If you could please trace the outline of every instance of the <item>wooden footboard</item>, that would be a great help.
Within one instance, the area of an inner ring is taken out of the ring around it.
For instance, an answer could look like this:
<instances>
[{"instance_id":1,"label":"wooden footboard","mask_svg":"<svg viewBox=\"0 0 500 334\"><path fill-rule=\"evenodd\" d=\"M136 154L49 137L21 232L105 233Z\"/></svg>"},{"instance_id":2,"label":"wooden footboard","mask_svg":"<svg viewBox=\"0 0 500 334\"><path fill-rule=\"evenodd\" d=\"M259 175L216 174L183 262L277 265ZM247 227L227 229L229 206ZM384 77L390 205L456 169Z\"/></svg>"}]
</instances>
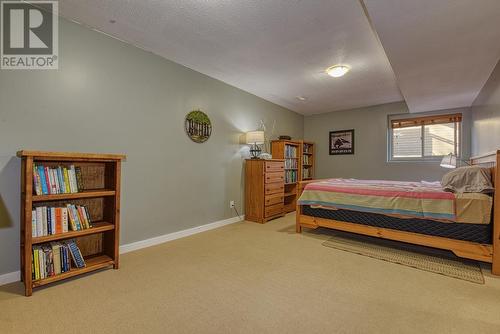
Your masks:
<instances>
[{"instance_id":1,"label":"wooden footboard","mask_svg":"<svg viewBox=\"0 0 500 334\"><path fill-rule=\"evenodd\" d=\"M497 167L500 166L500 150L496 150L496 151L480 156L470 158L471 165L478 165L491 168L492 180L495 188L495 192L493 202L493 236L492 245L493 249L492 260L492 273L496 275L500 275L500 168Z\"/></svg>"},{"instance_id":2,"label":"wooden footboard","mask_svg":"<svg viewBox=\"0 0 500 334\"><path fill-rule=\"evenodd\" d=\"M491 244L483 244L415 233L370 226L304 215L301 205L297 204L296 217L296 229L297 233L301 233L302 227L311 228L324 227L344 231L403 242L437 248L451 251L459 257L492 263L492 273L495 275L500 275L500 196L494 195L493 208L493 239ZM471 158L471 164L484 166L492 169L492 177L495 188L495 193L500 191L500 169L495 166L500 165L500 150L478 157ZM298 188L298 198L302 192L305 186L309 183L318 181L314 180L312 181L300 182Z\"/></svg>"},{"instance_id":3,"label":"wooden footboard","mask_svg":"<svg viewBox=\"0 0 500 334\"><path fill-rule=\"evenodd\" d=\"M307 222L301 222L301 218L303 214L302 206L298 204L298 200L300 197L306 185L313 182L315 182L318 180L311 180L307 181L300 181L298 184L297 190L296 213L296 232L301 234L302 230L302 226L311 228L315 228L319 226L309 226L308 227Z\"/></svg>"}]
</instances>

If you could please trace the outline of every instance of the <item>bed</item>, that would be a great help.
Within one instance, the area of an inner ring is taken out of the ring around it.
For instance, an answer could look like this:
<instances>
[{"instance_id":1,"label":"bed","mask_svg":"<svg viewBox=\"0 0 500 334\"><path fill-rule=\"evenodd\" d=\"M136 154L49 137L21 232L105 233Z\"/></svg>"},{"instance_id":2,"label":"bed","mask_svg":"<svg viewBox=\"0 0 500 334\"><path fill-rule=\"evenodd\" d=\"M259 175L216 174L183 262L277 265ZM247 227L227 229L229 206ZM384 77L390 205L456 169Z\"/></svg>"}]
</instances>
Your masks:
<instances>
[{"instance_id":1,"label":"bed","mask_svg":"<svg viewBox=\"0 0 500 334\"><path fill-rule=\"evenodd\" d=\"M299 185L300 198L297 202L296 231L300 233L303 227L310 228L325 227L338 230L449 250L460 257L492 263L492 273L500 276L500 196L475 193L469 194L457 194L443 191L439 183L425 182L374 181L347 179L328 179L322 180L303 181ZM495 190L500 181L500 171L496 167L500 160L500 150L478 157L471 158L471 164L490 168Z\"/></svg>"}]
</instances>

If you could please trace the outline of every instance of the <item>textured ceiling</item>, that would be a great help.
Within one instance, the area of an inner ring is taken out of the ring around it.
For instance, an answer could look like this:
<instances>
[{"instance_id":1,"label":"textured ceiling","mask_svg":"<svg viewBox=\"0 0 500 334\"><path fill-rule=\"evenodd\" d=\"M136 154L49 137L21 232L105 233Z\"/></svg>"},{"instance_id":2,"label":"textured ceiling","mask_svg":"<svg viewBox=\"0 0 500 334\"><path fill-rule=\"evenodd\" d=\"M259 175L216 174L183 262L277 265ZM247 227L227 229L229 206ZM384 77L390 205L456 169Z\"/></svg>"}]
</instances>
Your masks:
<instances>
[{"instance_id":1,"label":"textured ceiling","mask_svg":"<svg viewBox=\"0 0 500 334\"><path fill-rule=\"evenodd\" d=\"M403 99L396 84L393 72L382 48L368 21L360 2L353 0L278 0L270 1L254 0L238 1L216 0L152 0L134 1L112 0L59 0L61 16L80 22L138 46L142 47L173 61L303 114L318 113L398 101ZM332 78L323 73L326 68L337 63L348 63L353 69L343 78ZM307 101L299 101L296 96L305 96ZM109 20L117 20L113 25Z\"/></svg>"},{"instance_id":2,"label":"textured ceiling","mask_svg":"<svg viewBox=\"0 0 500 334\"><path fill-rule=\"evenodd\" d=\"M285 107L306 115L392 102L406 100L411 112L419 112L470 106L489 76L500 56L500 0L250 0L241 1L219 0L145 0L139 1L107 0L59 0L61 15L94 28ZM324 73L325 68L338 63L346 63L353 69L342 78L331 78ZM306 101L300 101L297 96L307 97Z\"/></svg>"},{"instance_id":3,"label":"textured ceiling","mask_svg":"<svg viewBox=\"0 0 500 334\"><path fill-rule=\"evenodd\" d=\"M369 16L385 50L396 76L399 87L411 112L419 112L470 106L487 80L500 57L500 0L364 0Z\"/></svg>"}]
</instances>

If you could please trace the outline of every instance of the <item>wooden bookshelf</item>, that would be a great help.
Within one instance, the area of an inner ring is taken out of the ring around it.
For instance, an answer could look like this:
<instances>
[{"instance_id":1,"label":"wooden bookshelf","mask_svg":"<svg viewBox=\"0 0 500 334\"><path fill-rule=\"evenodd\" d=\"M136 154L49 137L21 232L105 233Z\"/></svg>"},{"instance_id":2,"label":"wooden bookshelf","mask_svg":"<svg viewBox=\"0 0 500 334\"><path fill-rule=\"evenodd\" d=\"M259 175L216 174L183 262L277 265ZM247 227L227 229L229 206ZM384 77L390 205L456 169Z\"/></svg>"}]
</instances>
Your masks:
<instances>
[{"instance_id":1,"label":"wooden bookshelf","mask_svg":"<svg viewBox=\"0 0 500 334\"><path fill-rule=\"evenodd\" d=\"M303 141L302 144L301 167L301 180L310 180L314 178L315 162L315 144L311 142Z\"/></svg>"},{"instance_id":2,"label":"wooden bookshelf","mask_svg":"<svg viewBox=\"0 0 500 334\"><path fill-rule=\"evenodd\" d=\"M69 200L83 198L103 197L110 196L115 196L116 193L115 190L94 190L90 191L84 191L76 193L66 194L39 195L32 195L32 201L35 202L58 201L63 200Z\"/></svg>"},{"instance_id":3,"label":"wooden bookshelf","mask_svg":"<svg viewBox=\"0 0 500 334\"><path fill-rule=\"evenodd\" d=\"M17 156L22 159L21 166L21 241L20 249L21 255L21 278L24 283L26 296L31 296L34 288L107 267L119 268L119 253L121 162L125 157L124 155L110 154L76 153L29 151L18 151ZM74 238L86 262L86 266L82 268L72 268L68 271L60 274L42 279L34 280L32 274L32 246L47 243L69 239ZM92 228L38 237L32 237L32 210L39 206L63 206L67 204L83 205L88 208L92 224ZM84 190L77 193L66 194L36 195L33 186L33 169L34 165L42 165L51 167L72 165L80 167L81 171Z\"/></svg>"},{"instance_id":4,"label":"wooden bookshelf","mask_svg":"<svg viewBox=\"0 0 500 334\"><path fill-rule=\"evenodd\" d=\"M107 231L113 230L115 227L115 225L107 222L92 222L93 226L91 228L82 230L75 231L71 231L64 233L38 237L32 237L32 244L37 244L54 241L75 238L93 234L100 233Z\"/></svg>"},{"instance_id":5,"label":"wooden bookshelf","mask_svg":"<svg viewBox=\"0 0 500 334\"><path fill-rule=\"evenodd\" d=\"M295 211L296 206L298 182L303 180L303 176L304 170L311 172L309 180L314 177L314 143L300 140L275 140L271 142L271 151L274 159L285 159L285 184L284 205L284 209L286 213ZM291 172L296 174L296 177L292 180L286 175ZM308 164L304 164L304 160L307 160ZM304 148L308 149L304 154Z\"/></svg>"},{"instance_id":6,"label":"wooden bookshelf","mask_svg":"<svg viewBox=\"0 0 500 334\"><path fill-rule=\"evenodd\" d=\"M69 271L58 275L42 279L32 281L32 286L33 288L45 285L52 283L82 274L101 269L108 267L112 265L116 266L117 262L107 255L97 255L95 256L89 256L85 257L86 266L82 268L73 268Z\"/></svg>"}]
</instances>

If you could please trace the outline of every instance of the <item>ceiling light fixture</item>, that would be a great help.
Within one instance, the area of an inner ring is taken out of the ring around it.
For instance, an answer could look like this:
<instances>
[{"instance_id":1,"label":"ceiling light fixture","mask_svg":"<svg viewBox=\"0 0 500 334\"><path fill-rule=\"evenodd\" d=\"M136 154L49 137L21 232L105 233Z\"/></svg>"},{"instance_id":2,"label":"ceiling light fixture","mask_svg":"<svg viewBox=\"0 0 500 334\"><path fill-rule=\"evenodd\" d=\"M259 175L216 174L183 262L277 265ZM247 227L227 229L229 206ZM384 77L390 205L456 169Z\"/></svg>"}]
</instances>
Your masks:
<instances>
[{"instance_id":1,"label":"ceiling light fixture","mask_svg":"<svg viewBox=\"0 0 500 334\"><path fill-rule=\"evenodd\" d=\"M350 69L350 67L346 65L335 65L328 68L327 68L325 72L329 75L333 77L340 77L346 74Z\"/></svg>"},{"instance_id":2,"label":"ceiling light fixture","mask_svg":"<svg viewBox=\"0 0 500 334\"><path fill-rule=\"evenodd\" d=\"M296 96L297 99L301 101L305 101L307 98L303 96Z\"/></svg>"}]
</instances>

